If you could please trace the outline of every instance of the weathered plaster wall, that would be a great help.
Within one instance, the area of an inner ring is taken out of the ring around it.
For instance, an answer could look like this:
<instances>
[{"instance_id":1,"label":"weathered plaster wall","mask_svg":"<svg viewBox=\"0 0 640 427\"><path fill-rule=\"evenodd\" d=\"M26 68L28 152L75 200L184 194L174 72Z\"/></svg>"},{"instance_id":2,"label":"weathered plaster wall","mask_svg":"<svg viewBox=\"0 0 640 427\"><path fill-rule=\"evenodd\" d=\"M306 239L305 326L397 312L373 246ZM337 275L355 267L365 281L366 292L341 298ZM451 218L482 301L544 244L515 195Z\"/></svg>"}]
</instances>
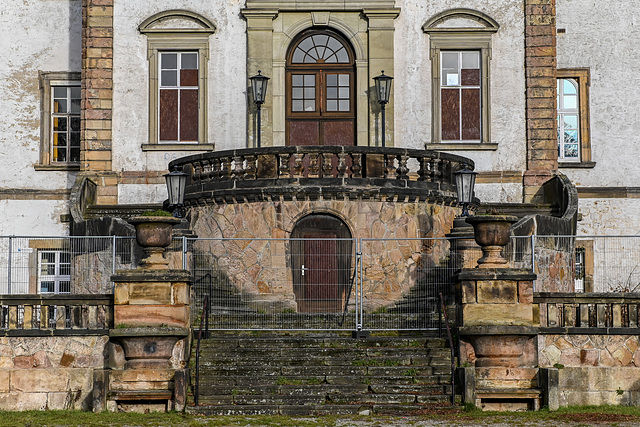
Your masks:
<instances>
[{"instance_id":1,"label":"weathered plaster wall","mask_svg":"<svg viewBox=\"0 0 640 427\"><path fill-rule=\"evenodd\" d=\"M455 8L471 8L487 14L499 23L500 29L492 37L492 56L490 62L491 84L491 142L499 144L497 151L450 151L475 160L477 171L506 170L523 171L526 166L524 39L524 9L522 0L490 0L456 1L442 0L432 1L402 0L395 3L402 11L396 20L395 41L395 77L394 81L395 101L395 140L398 147L423 148L425 143L431 142L431 68L429 36L423 32L422 27L427 20L438 13ZM518 202L522 200L522 186L518 183L497 183L493 184L479 184L477 190L483 201L492 202Z\"/></svg>"},{"instance_id":2,"label":"weathered plaster wall","mask_svg":"<svg viewBox=\"0 0 640 427\"><path fill-rule=\"evenodd\" d=\"M579 186L624 186L639 181L640 174L634 161L620 161L623 154L626 159L636 159L640 154L638 131L640 127L640 117L637 112L636 100L640 98L640 89L638 85L624 83L636 81L640 62L640 53L637 48L637 41L640 37L640 29L630 11L628 2L614 0L606 3L580 0L560 0L557 4L557 27L567 31L558 35L558 68L589 67L591 75L590 98L590 116L592 159L597 164L593 170L572 169L562 170Z\"/></svg>"},{"instance_id":3,"label":"weathered plaster wall","mask_svg":"<svg viewBox=\"0 0 640 427\"><path fill-rule=\"evenodd\" d=\"M245 66L246 49L245 22L240 16L239 11L244 2L239 0L217 0L210 2L190 0L175 0L158 2L114 2L114 62L113 135L113 166L116 171L166 170L169 161L194 152L164 151L142 151L141 144L148 142L149 68L147 57L147 37L139 33L138 26L147 18L162 11L174 9L183 9L198 13L213 22L217 30L210 38L210 55L208 71L208 142L215 144L215 150L246 147L246 108L247 84ZM121 185L119 189L119 202L126 203L158 202L166 199L166 192L159 191L158 186L131 186Z\"/></svg>"},{"instance_id":4,"label":"weathered plaster wall","mask_svg":"<svg viewBox=\"0 0 640 427\"><path fill-rule=\"evenodd\" d=\"M67 171L36 171L33 167L39 163L40 137L40 94L38 76L38 71L80 71L81 0L48 1L44 0L28 0L23 2L6 2L0 15L0 25L7 30L5 37L0 38L0 51L2 55L0 74L3 90L3 113L0 118L0 146L0 162L3 166L0 172L0 189L32 189L63 190L71 187L75 174ZM0 234L18 234L17 229L40 234L66 234L66 227L59 224L59 207L62 202L58 200L30 202L19 200L0 200L6 218L28 218L24 221L4 221L0 228Z\"/></svg>"},{"instance_id":5,"label":"weathered plaster wall","mask_svg":"<svg viewBox=\"0 0 640 427\"><path fill-rule=\"evenodd\" d=\"M590 69L590 122L592 159L596 164L593 169L577 169L563 168L562 171L579 187L635 187L640 181L640 173L634 160L640 156L640 142L637 131L640 127L640 116L637 111L637 101L640 97L640 86L626 83L636 81L640 62L640 53L636 47L640 32L628 2L617 0L605 3L595 1L573 0L558 0L557 5L557 27L567 31L558 35L558 68L572 68L585 67ZM581 195L580 208L583 218L578 224L578 234L636 234L638 230L635 214L640 206L637 199L607 199L585 198Z\"/></svg>"},{"instance_id":6,"label":"weathered plaster wall","mask_svg":"<svg viewBox=\"0 0 640 427\"><path fill-rule=\"evenodd\" d=\"M632 335L538 335L539 367L559 367L559 406L580 405L636 405L640 404L640 347L638 336Z\"/></svg>"},{"instance_id":7,"label":"weathered plaster wall","mask_svg":"<svg viewBox=\"0 0 640 427\"><path fill-rule=\"evenodd\" d=\"M0 210L3 214L5 220L0 222L0 236L19 235L36 235L59 236L68 235L68 224L60 222L60 216L65 215L69 213L68 200L0 200Z\"/></svg>"},{"instance_id":8,"label":"weathered plaster wall","mask_svg":"<svg viewBox=\"0 0 640 427\"><path fill-rule=\"evenodd\" d=\"M91 408L93 381L93 370L105 367L105 348L109 337L77 337L0 337L0 410L82 409L87 410Z\"/></svg>"}]
</instances>

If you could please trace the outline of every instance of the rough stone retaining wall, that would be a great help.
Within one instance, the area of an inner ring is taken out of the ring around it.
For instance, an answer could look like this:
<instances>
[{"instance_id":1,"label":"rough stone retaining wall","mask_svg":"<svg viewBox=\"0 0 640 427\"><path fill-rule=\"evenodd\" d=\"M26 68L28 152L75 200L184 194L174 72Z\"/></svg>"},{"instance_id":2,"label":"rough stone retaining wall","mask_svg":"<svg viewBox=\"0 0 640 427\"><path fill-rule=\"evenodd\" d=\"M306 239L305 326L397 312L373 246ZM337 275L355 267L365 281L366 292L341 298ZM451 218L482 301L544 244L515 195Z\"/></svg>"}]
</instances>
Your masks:
<instances>
[{"instance_id":1,"label":"rough stone retaining wall","mask_svg":"<svg viewBox=\"0 0 640 427\"><path fill-rule=\"evenodd\" d=\"M105 350L108 340L107 336L52 336L47 337L0 337L0 410L86 409L91 409L94 369L98 368L102 369L105 365Z\"/></svg>"},{"instance_id":2,"label":"rough stone retaining wall","mask_svg":"<svg viewBox=\"0 0 640 427\"><path fill-rule=\"evenodd\" d=\"M559 406L582 405L640 405L640 338L636 335L538 335L539 367L558 367Z\"/></svg>"},{"instance_id":3,"label":"rough stone retaining wall","mask_svg":"<svg viewBox=\"0 0 640 427\"><path fill-rule=\"evenodd\" d=\"M368 296L369 303L378 306L397 300L407 293L417 280L417 271L437 265L446 260L448 243L444 241L436 242L428 247L418 240L399 240L432 237L442 237L449 231L457 210L447 206L417 202L407 202L364 200L355 201L335 200L319 200L315 201L271 201L237 204L207 206L191 208L191 227L200 238L233 238L248 239L240 242L220 241L198 242L200 251L211 253L217 258L219 265L235 286L243 292L256 298L283 301L293 301L293 287L288 240L265 242L253 241L257 238L289 239L297 221L309 214L328 214L340 218L349 228L353 238L388 239L384 241L368 241L363 249L364 291Z\"/></svg>"}]
</instances>

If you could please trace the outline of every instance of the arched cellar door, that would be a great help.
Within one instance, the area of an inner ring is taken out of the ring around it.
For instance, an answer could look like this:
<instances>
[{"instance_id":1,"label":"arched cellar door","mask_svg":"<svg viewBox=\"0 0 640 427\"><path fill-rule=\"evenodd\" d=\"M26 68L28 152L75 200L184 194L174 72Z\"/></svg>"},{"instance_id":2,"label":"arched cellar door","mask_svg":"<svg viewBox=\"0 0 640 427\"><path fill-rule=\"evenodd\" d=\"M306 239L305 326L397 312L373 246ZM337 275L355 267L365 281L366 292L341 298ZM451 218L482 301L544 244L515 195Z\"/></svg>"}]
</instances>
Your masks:
<instances>
[{"instance_id":1,"label":"arched cellar door","mask_svg":"<svg viewBox=\"0 0 640 427\"><path fill-rule=\"evenodd\" d=\"M318 214L313 214L300 219L291 234L291 250L294 290L299 312L322 313L335 313L342 312L346 303L352 279L351 265L353 253L353 243L349 229L344 222L330 215Z\"/></svg>"},{"instance_id":2,"label":"arched cellar door","mask_svg":"<svg viewBox=\"0 0 640 427\"><path fill-rule=\"evenodd\" d=\"M287 58L286 81L286 133L287 145L355 145L355 57L349 43L336 32L329 30L310 29L302 33L292 42Z\"/></svg>"}]
</instances>

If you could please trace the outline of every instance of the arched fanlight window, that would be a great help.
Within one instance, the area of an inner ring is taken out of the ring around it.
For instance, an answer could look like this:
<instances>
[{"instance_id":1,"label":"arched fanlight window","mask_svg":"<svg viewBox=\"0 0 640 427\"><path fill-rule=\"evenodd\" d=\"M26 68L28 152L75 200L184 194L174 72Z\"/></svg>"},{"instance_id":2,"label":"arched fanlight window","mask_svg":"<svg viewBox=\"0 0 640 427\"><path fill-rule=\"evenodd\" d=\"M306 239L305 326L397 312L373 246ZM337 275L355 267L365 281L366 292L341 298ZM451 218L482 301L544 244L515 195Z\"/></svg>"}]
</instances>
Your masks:
<instances>
[{"instance_id":1,"label":"arched fanlight window","mask_svg":"<svg viewBox=\"0 0 640 427\"><path fill-rule=\"evenodd\" d=\"M324 34L314 34L302 40L295 49L292 58L292 63L349 63L350 61L348 52L344 45L336 38L330 35Z\"/></svg>"}]
</instances>

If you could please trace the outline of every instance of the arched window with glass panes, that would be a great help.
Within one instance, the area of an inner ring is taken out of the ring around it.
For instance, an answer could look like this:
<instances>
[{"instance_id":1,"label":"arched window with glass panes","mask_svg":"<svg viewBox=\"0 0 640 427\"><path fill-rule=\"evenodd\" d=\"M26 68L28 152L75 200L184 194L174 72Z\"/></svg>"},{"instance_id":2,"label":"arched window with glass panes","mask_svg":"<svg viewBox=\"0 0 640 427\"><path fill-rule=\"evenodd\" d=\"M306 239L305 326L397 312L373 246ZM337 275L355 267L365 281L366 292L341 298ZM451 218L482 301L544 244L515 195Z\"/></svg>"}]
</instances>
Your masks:
<instances>
[{"instance_id":1,"label":"arched window with glass panes","mask_svg":"<svg viewBox=\"0 0 640 427\"><path fill-rule=\"evenodd\" d=\"M580 162L580 126L578 90L578 84L576 80L571 78L559 78L557 82L558 140L558 160Z\"/></svg>"}]
</instances>

